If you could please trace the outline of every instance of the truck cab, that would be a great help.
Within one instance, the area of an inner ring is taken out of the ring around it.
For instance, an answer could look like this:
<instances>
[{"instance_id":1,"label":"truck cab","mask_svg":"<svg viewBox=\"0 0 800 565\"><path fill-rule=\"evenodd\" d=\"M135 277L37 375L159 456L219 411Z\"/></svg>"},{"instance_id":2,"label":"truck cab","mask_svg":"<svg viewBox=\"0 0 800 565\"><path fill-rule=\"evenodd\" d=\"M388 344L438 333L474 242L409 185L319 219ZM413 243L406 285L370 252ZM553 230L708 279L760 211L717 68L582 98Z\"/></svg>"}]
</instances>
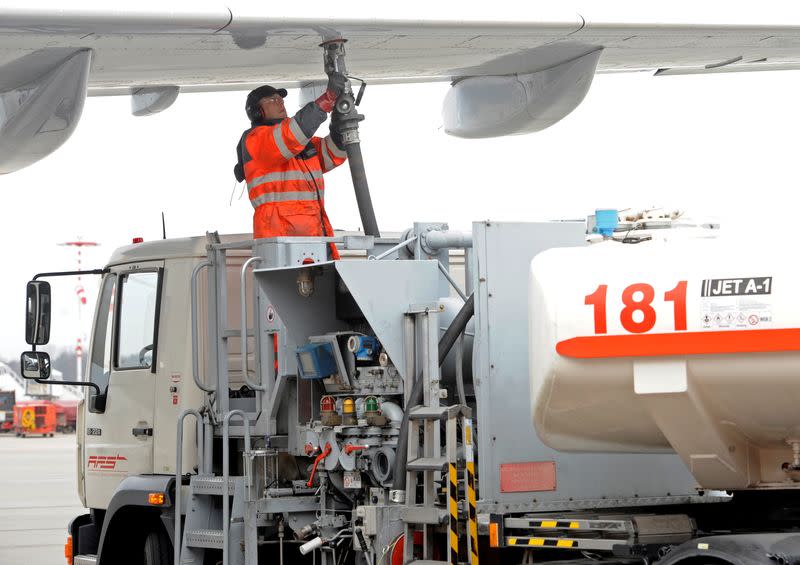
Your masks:
<instances>
[{"instance_id":1,"label":"truck cab","mask_svg":"<svg viewBox=\"0 0 800 565\"><path fill-rule=\"evenodd\" d=\"M101 389L97 401L82 404L78 440L83 472L79 479L83 502L88 508L106 509L123 479L132 475L173 475L175 471L175 421L185 408L203 404L202 391L196 386L193 376L194 371L204 374L207 361L205 343L199 343L197 365L193 368L192 343L191 289L194 269L207 258L206 237L189 238L138 243L118 249L111 258L101 281L88 358L87 378ZM230 294L238 297L238 273L250 250L228 253ZM208 278L197 277L197 320L207 320ZM194 450L187 447L184 460L190 469L196 464ZM226 240L246 240L247 236L227 236ZM238 320L238 308L229 312Z\"/></svg>"}]
</instances>

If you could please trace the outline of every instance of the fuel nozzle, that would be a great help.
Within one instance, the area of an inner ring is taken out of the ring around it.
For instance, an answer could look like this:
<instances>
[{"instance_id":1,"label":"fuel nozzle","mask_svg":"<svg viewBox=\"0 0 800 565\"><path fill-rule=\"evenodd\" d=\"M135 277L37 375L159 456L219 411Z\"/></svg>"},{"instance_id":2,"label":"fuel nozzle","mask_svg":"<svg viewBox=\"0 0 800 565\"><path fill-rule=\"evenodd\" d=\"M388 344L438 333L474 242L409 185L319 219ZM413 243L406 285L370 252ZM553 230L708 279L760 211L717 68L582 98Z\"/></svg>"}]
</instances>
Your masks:
<instances>
[{"instance_id":1,"label":"fuel nozzle","mask_svg":"<svg viewBox=\"0 0 800 565\"><path fill-rule=\"evenodd\" d=\"M325 71L328 76L334 73L339 73L348 78L344 92L337 98L331 119L341 134L343 143L345 147L351 144L360 142L358 131L358 122L362 121L365 117L356 111L357 101L353 93L351 82L347 72L344 43L348 40L342 38L327 41L320 45L324 48L324 65ZM363 83L359 98L363 93Z\"/></svg>"},{"instance_id":2,"label":"fuel nozzle","mask_svg":"<svg viewBox=\"0 0 800 565\"><path fill-rule=\"evenodd\" d=\"M347 71L345 60L344 38L337 38L325 42L320 45L324 50L324 64L325 72L329 76L333 73L342 73L347 79L344 92L338 97L333 110L331 120L332 127L338 131L341 137L341 143L347 154L360 215L365 234L380 237L380 234L371 200L362 153L360 147L360 139L358 129L358 123L365 117L357 112L356 107L363 94L365 84L363 81L358 97L354 97L350 80Z\"/></svg>"}]
</instances>

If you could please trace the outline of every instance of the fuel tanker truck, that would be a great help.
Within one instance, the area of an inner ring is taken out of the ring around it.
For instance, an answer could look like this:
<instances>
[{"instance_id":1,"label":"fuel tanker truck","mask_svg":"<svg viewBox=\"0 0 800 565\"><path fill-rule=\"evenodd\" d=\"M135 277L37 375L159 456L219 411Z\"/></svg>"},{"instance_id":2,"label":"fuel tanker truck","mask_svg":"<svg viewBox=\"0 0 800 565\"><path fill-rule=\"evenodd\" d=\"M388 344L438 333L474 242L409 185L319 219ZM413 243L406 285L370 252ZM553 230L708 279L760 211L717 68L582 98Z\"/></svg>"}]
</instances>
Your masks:
<instances>
[{"instance_id":1,"label":"fuel tanker truck","mask_svg":"<svg viewBox=\"0 0 800 565\"><path fill-rule=\"evenodd\" d=\"M69 565L188 564L458 565L537 563L780 564L800 563L800 306L796 293L800 272L785 253L775 248L733 246L707 227L684 227L673 218L599 227L590 245L585 222L476 222L468 232L451 230L446 223L418 222L403 233L267 239L218 235L137 243L115 250L107 265L94 271L100 284L77 427L78 493L88 511L69 522L66 552ZM68 273L37 274L27 287L26 339L33 347L22 355L23 376L47 382L50 357L39 348L48 341L51 301L48 278ZM342 259L328 257L334 244Z\"/></svg>"}]
</instances>

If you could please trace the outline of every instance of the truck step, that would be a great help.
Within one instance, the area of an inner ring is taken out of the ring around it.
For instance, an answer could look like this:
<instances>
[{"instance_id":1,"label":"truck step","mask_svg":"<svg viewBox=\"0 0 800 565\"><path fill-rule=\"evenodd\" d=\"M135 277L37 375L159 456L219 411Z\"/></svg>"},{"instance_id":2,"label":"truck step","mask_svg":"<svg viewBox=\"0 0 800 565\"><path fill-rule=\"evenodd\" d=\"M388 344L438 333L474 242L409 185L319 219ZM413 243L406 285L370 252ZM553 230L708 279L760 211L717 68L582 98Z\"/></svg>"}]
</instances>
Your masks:
<instances>
[{"instance_id":1,"label":"truck step","mask_svg":"<svg viewBox=\"0 0 800 565\"><path fill-rule=\"evenodd\" d=\"M191 486L194 494L207 495L214 495L223 496L223 490L224 478L220 476L197 475L191 478ZM228 488L228 493L233 495L235 488L235 481L233 477L229 477Z\"/></svg>"},{"instance_id":2,"label":"truck step","mask_svg":"<svg viewBox=\"0 0 800 565\"><path fill-rule=\"evenodd\" d=\"M408 462L407 466L407 470L412 471L446 471L448 464L447 458L441 457L437 457L435 458L419 458Z\"/></svg>"},{"instance_id":3,"label":"truck step","mask_svg":"<svg viewBox=\"0 0 800 565\"><path fill-rule=\"evenodd\" d=\"M97 561L97 555L75 555L73 559L73 565L96 565Z\"/></svg>"},{"instance_id":4,"label":"truck step","mask_svg":"<svg viewBox=\"0 0 800 565\"><path fill-rule=\"evenodd\" d=\"M186 539L186 545L189 547L202 548L223 549L223 530L203 529L195 530L187 531L185 535Z\"/></svg>"},{"instance_id":5,"label":"truck step","mask_svg":"<svg viewBox=\"0 0 800 565\"><path fill-rule=\"evenodd\" d=\"M531 548L552 549L592 550L599 551L613 551L614 546L625 545L625 540L611 539L552 537L522 537L513 536L505 538L505 545L511 546Z\"/></svg>"}]
</instances>

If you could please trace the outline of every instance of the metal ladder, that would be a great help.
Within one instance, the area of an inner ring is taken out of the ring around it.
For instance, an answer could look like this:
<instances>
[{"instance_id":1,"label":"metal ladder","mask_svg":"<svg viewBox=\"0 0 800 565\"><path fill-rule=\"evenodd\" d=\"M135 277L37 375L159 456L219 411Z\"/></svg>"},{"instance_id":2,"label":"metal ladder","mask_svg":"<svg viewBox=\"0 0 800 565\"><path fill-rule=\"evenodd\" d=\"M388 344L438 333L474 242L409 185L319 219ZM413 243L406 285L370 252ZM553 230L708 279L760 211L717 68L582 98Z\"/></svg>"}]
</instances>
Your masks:
<instances>
[{"instance_id":1,"label":"metal ladder","mask_svg":"<svg viewBox=\"0 0 800 565\"><path fill-rule=\"evenodd\" d=\"M223 475L199 474L190 477L189 498L186 504L186 524L181 528L181 502L183 423L185 417L191 414L196 417L198 426L198 467L203 469L203 419L198 410L185 410L178 420L176 472L176 498L174 563L178 565L203 563L205 549L222 549L223 565L249 565L257 563L257 541L254 528L245 528L246 520L255 517L252 497L246 493L246 476L229 477L229 427L231 418L238 417L243 421L245 448L246 454L251 452L250 424L245 413L240 410L234 410L227 413L223 421ZM222 497L221 510L216 502L215 497ZM229 503L233 494L233 505Z\"/></svg>"},{"instance_id":2,"label":"metal ladder","mask_svg":"<svg viewBox=\"0 0 800 565\"><path fill-rule=\"evenodd\" d=\"M255 526L256 510L249 476L229 477L230 420L237 416L242 422L245 456L251 452L250 428L258 411L258 397L252 414L239 409L230 410L228 353L230 338L241 338L242 369L246 384L257 391L264 391L264 386L249 380L247 370L247 338L256 332L247 328L245 274L249 265L259 260L253 256L244 262L241 271L240 301L242 317L241 328L228 329L228 273L227 250L250 248L251 242L221 243L216 233L208 235L208 259L195 265L191 277L192 372L196 386L207 393L215 395L216 401L213 405L206 401L206 414L190 408L179 417L177 441L174 558L175 565L203 563L206 549L222 550L222 565L255 565L257 561L257 531ZM198 275L205 268L209 269L208 278L209 307L207 314L207 337L210 348L209 366L215 376L209 384L199 372ZM181 504L182 478L183 422L190 413L197 419L198 461L198 475L191 475L186 504ZM217 476L212 473L213 453L213 436L222 421L222 456L223 476ZM181 528L181 515L185 507L185 524Z\"/></svg>"},{"instance_id":3,"label":"metal ladder","mask_svg":"<svg viewBox=\"0 0 800 565\"><path fill-rule=\"evenodd\" d=\"M457 405L438 407L415 407L409 413L409 439L407 473L407 496L406 500L404 562L419 565L457 565L462 562L478 565L477 532L477 520L472 439L471 409L467 406ZM449 560L445 561L434 560L434 530L446 522L448 526L447 535L448 540ZM437 478L447 476L447 504L445 508L437 504ZM414 534L421 527L423 552L421 560L414 560ZM442 420L446 421L445 442L445 456L441 456L438 440L438 428ZM458 456L458 424L460 420L462 425L462 444L464 448L464 458L460 462ZM466 519L466 548L462 548L460 531L462 514ZM422 505L416 503L418 483L421 479L423 494ZM424 434L423 454L417 441L421 426Z\"/></svg>"}]
</instances>

